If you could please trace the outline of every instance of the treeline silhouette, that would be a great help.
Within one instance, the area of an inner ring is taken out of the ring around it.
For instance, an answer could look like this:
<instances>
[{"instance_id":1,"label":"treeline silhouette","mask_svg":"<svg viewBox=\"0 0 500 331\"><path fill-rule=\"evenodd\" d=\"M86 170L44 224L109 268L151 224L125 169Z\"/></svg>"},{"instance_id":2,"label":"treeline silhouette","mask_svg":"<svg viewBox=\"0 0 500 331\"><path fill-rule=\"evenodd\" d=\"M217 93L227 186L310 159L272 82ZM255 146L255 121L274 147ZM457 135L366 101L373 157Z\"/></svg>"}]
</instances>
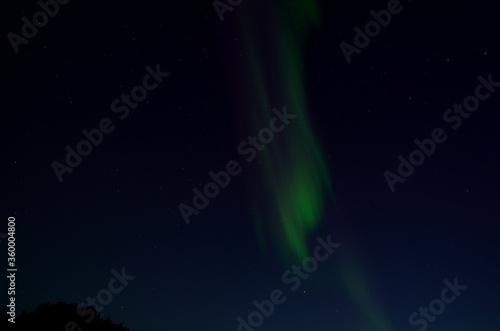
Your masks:
<instances>
[{"instance_id":1,"label":"treeline silhouette","mask_svg":"<svg viewBox=\"0 0 500 331\"><path fill-rule=\"evenodd\" d=\"M2 320L0 323L0 330L39 330L62 331L68 331L66 329L68 322L74 322L79 326L68 330L77 331L131 331L120 323L115 325L109 318L103 319L93 306L86 309L92 309L96 315L90 322L88 316L83 317L78 315L77 310L77 303L72 303L60 302L56 304L51 304L47 303L40 304L34 312L28 312L24 311L15 318L15 324L8 321L10 317L7 313L6 305L1 312Z\"/></svg>"}]
</instances>

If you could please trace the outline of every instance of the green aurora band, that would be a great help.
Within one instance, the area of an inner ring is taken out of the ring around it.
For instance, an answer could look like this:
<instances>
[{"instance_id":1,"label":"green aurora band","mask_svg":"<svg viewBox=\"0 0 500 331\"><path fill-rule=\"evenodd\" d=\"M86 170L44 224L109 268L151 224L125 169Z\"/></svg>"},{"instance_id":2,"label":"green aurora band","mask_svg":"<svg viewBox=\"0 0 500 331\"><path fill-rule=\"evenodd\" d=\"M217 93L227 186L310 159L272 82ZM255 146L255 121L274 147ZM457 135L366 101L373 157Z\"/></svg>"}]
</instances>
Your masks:
<instances>
[{"instance_id":1,"label":"green aurora band","mask_svg":"<svg viewBox=\"0 0 500 331\"><path fill-rule=\"evenodd\" d=\"M277 134L275 139L257 156L262 163L264 175L260 182L267 184L267 197L255 187L254 197L256 230L262 250L267 251L269 245L278 250L286 266L291 261L295 263L311 255L308 250L308 243L311 235L318 230L325 217L327 203L331 202L335 205L334 195L326 159L310 124L306 91L304 85L305 76L304 59L305 42L312 29L320 27L319 3L315 0L302 0L290 1L272 0L267 5L267 14L262 8L252 13L240 13L246 10L251 11L250 6L239 8L245 53L253 55L248 57L248 64L256 94L247 96L257 108L257 115L250 118L254 125L254 129L259 130L270 118L269 106L272 100L284 101L289 113L298 115L283 132ZM356 262L355 254L350 254L349 258L343 257L332 279L337 279L338 283L334 284L330 282L325 285L338 294L343 292L359 308L361 317L357 322L363 330L388 331L392 330L390 321L383 312L381 306L368 282L361 264Z\"/></svg>"},{"instance_id":2,"label":"green aurora band","mask_svg":"<svg viewBox=\"0 0 500 331\"><path fill-rule=\"evenodd\" d=\"M288 261L306 258L309 254L307 247L308 239L324 219L327 200L334 201L327 164L308 117L308 106L304 83L303 48L311 26L319 26L320 17L316 1L301 0L292 2L273 1L270 5L268 22L254 18L262 14L246 15L242 24L245 52L255 54L249 58L250 74L257 89L255 100L263 107L270 104L269 91L274 90L273 97L285 102L289 113L298 115L283 132L279 133L273 142L258 156L264 167L264 181L268 187L266 191L269 195L265 205L259 205L263 197L261 192L255 192L257 209L255 214L257 233L261 247L266 250L266 239L270 240L283 258ZM262 124L268 122L270 112L261 110L259 115L252 119L256 130L262 129ZM263 31L257 32L263 27L268 35L263 37ZM268 76L264 77L264 72L272 71ZM266 71L271 64L273 69ZM257 28L256 23L263 26ZM269 232L271 238L266 237Z\"/></svg>"}]
</instances>

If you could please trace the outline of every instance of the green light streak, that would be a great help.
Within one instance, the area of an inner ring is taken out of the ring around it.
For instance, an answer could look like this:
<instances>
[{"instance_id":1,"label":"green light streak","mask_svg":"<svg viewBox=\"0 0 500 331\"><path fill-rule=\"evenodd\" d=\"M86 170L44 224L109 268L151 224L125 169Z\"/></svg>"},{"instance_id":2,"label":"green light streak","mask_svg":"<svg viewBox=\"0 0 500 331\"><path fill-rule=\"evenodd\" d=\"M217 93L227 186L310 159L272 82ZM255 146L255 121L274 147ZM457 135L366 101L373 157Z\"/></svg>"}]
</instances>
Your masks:
<instances>
[{"instance_id":1,"label":"green light streak","mask_svg":"<svg viewBox=\"0 0 500 331\"><path fill-rule=\"evenodd\" d=\"M257 156L262 164L261 170L266 189L255 186L254 199L255 210L254 215L256 232L262 250L267 251L270 245L279 252L285 263L294 263L312 255L308 250L308 239L319 227L324 219L327 204L331 202L335 203L327 161L309 119L309 109L305 87L304 46L312 28L320 27L319 5L317 0L273 1L268 4L275 16L268 12L261 11L245 15L242 24L245 50L248 55L248 65L255 90L248 95L248 102L261 111L257 115L250 117L255 130L260 130L272 115L269 108L270 100L282 100L290 113L298 115L284 131L276 135L275 140L271 143ZM376 301L373 289L369 287L366 272L350 258L347 262L342 262L338 272L331 276L339 279L333 286L337 295L342 290L359 307L361 315L358 322L365 323L363 330L378 331L392 331L391 323L383 312L380 303Z\"/></svg>"},{"instance_id":2,"label":"green light streak","mask_svg":"<svg viewBox=\"0 0 500 331\"><path fill-rule=\"evenodd\" d=\"M263 248L267 237L285 260L303 259L310 255L307 248L307 242L310 235L316 230L324 219L327 200L333 200L333 193L326 160L310 123L307 98L304 86L305 75L303 53L303 46L311 27L319 25L319 14L317 1L309 0L302 0L291 3L283 1L280 5L271 5L279 15L266 22L262 22L262 18L248 17L243 26L246 50L254 53L249 62L259 105L269 105L269 91L278 91L279 96L286 104L289 113L298 115L283 133L279 134L271 144L259 155L259 159L264 165L264 180L267 185L268 203L262 204L262 192L258 192L255 203L258 207L255 214L258 237ZM263 46L262 36L256 36L255 24L265 24L267 32L274 42L271 52ZM259 131L269 118L268 109L254 120L255 129ZM269 75L264 68L270 68L269 63L273 65L276 75Z\"/></svg>"}]
</instances>

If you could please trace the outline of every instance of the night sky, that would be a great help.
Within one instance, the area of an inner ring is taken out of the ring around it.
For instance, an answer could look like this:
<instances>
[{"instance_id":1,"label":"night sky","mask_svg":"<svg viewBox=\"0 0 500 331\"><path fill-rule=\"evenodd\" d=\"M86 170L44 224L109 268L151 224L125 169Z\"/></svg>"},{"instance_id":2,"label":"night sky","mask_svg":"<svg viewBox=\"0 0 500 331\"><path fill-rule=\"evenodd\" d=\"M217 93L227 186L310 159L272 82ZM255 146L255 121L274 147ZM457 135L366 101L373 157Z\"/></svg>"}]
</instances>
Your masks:
<instances>
[{"instance_id":1,"label":"night sky","mask_svg":"<svg viewBox=\"0 0 500 331\"><path fill-rule=\"evenodd\" d=\"M407 0L336 2L315 0L146 1L5 1L1 11L1 104L2 178L0 251L7 264L8 216L16 219L16 313L35 310L40 303L73 302L88 307L87 297L105 296L111 280L124 273L112 288L125 285L102 305L101 315L136 331L165 330L412 331L500 331L499 153L500 89L499 4L483 0L472 2ZM2 308L8 303L7 283L4 279ZM38 27L30 23L42 7L49 13L37 15Z\"/></svg>"}]
</instances>

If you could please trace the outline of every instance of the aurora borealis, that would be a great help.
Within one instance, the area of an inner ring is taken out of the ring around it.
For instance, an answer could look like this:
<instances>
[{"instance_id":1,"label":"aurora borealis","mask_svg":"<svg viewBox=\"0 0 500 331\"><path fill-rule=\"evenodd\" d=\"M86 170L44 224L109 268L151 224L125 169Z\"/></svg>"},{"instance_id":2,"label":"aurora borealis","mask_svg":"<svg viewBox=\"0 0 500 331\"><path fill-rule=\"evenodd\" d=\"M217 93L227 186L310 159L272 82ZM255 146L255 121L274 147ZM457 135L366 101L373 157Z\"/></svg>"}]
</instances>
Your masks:
<instances>
[{"instance_id":1,"label":"aurora borealis","mask_svg":"<svg viewBox=\"0 0 500 331\"><path fill-rule=\"evenodd\" d=\"M262 243L267 237L287 260L303 259L309 256L307 245L308 238L324 220L326 204L333 202L333 191L325 154L311 124L306 90L304 84L305 67L304 69L305 43L311 29L318 26L320 22L320 15L317 1L301 0L293 3L282 1L278 1L268 5L269 14L261 21L256 19L256 12L243 15L241 26L244 36L242 42L246 51L256 55L248 60L248 66L255 88L247 97L250 105L250 100L258 100L257 104L261 109L253 123L263 123L270 114L264 106L271 104L273 100L287 100L287 110L299 116L293 122L294 132L284 132L277 142L269 146L261 156L264 167L263 180L266 184L266 202L262 204L261 192L254 194L255 204L260 207L255 216L257 231ZM258 28L262 28L272 33L263 38ZM273 68L271 73L265 68ZM264 47L271 44L271 48Z\"/></svg>"}]
</instances>

